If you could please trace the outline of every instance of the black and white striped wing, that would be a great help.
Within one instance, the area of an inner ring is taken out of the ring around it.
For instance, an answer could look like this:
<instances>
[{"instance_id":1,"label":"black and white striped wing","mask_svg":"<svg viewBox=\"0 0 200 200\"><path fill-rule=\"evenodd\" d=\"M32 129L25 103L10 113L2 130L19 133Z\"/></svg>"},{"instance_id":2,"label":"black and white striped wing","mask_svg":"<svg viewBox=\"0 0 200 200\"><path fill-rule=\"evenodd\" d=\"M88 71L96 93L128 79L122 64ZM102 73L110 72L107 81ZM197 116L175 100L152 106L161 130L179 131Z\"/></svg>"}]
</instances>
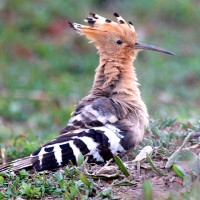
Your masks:
<instances>
[{"instance_id":1,"label":"black and white striped wing","mask_svg":"<svg viewBox=\"0 0 200 200\"><path fill-rule=\"evenodd\" d=\"M51 169L59 166L63 166L69 163L70 161L75 164L77 163L80 154L84 155L88 154L89 158L88 157L88 162L102 163L112 158L114 153L118 154L125 151L120 143L120 139L124 137L121 134L112 132L113 127L106 126L108 127L100 127L83 131L75 135L68 136L64 134L53 140L47 144L36 151L31 155L34 168L39 171L46 169Z\"/></svg>"},{"instance_id":2,"label":"black and white striped wing","mask_svg":"<svg viewBox=\"0 0 200 200\"><path fill-rule=\"evenodd\" d=\"M78 106L75 112L73 117L69 120L69 122L65 128L61 131L61 134L68 133L75 130L85 129L93 127L97 127L102 126L108 123L112 124L123 118L123 114L120 110L120 104L117 108L114 104L112 100L104 97L103 97L96 99L92 102L88 102L90 103L83 106L83 105Z\"/></svg>"},{"instance_id":3,"label":"black and white striped wing","mask_svg":"<svg viewBox=\"0 0 200 200\"><path fill-rule=\"evenodd\" d=\"M31 155L34 168L39 171L46 169L50 169L68 164L70 161L76 164L79 158L79 154L88 155L88 161L91 162L101 163L112 158L114 154L125 152L125 148L122 143L124 136L123 132L113 124L118 121L118 118L115 110L111 103L107 104L108 100L102 102L102 98L101 101L94 101L93 104L87 105L77 110L74 117L72 117L67 126L64 133L58 137L47 143L42 147L36 151Z\"/></svg>"}]
</instances>

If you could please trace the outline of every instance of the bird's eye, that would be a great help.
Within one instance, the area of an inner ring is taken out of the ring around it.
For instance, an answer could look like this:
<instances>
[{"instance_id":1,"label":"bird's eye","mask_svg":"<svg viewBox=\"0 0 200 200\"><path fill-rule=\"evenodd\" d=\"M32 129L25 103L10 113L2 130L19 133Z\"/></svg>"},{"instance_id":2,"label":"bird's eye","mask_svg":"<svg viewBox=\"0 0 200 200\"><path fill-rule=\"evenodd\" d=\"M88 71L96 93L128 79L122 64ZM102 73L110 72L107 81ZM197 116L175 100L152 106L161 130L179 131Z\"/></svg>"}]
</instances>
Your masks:
<instances>
[{"instance_id":1,"label":"bird's eye","mask_svg":"<svg viewBox=\"0 0 200 200\"><path fill-rule=\"evenodd\" d=\"M120 44L124 43L120 40L117 40L116 43L120 45Z\"/></svg>"}]
</instances>

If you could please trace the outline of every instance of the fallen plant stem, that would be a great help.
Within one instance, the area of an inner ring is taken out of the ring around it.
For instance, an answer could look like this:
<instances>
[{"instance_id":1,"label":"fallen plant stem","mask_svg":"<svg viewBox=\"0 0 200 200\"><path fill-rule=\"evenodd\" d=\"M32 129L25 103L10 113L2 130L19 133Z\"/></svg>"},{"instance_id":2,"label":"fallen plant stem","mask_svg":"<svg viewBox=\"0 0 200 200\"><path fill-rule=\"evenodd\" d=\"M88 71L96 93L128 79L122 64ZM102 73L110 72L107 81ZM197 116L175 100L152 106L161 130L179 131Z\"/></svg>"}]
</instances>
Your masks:
<instances>
[{"instance_id":1,"label":"fallen plant stem","mask_svg":"<svg viewBox=\"0 0 200 200\"><path fill-rule=\"evenodd\" d=\"M190 132L186 137L183 142L183 143L179 148L178 150L182 150L188 141L192 134L194 134L194 132Z\"/></svg>"},{"instance_id":2,"label":"fallen plant stem","mask_svg":"<svg viewBox=\"0 0 200 200\"><path fill-rule=\"evenodd\" d=\"M182 150L188 141L192 134L194 134L194 132L190 132L186 137L184 140L182 145L169 157L168 161L165 166L165 168L170 168L173 164L181 150Z\"/></svg>"},{"instance_id":3,"label":"fallen plant stem","mask_svg":"<svg viewBox=\"0 0 200 200\"><path fill-rule=\"evenodd\" d=\"M159 174L159 175L164 176L165 175L163 170L158 169L154 164L150 157L149 156L148 152L147 154L146 152L147 159L151 166L153 170Z\"/></svg>"}]
</instances>

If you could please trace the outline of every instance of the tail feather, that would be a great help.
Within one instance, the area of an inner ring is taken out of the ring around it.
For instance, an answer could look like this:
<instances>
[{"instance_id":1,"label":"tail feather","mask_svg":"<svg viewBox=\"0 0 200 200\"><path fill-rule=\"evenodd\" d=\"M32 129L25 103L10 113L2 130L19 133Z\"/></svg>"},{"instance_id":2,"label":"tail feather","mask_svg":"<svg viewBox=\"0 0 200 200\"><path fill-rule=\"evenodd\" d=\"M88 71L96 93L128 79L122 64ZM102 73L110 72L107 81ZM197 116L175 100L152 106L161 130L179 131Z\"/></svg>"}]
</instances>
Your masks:
<instances>
[{"instance_id":1,"label":"tail feather","mask_svg":"<svg viewBox=\"0 0 200 200\"><path fill-rule=\"evenodd\" d=\"M15 171L29 167L31 167L33 165L31 161L33 159L29 156L27 157L15 160L11 162L4 164L0 165L0 173L4 173L4 172L8 171L8 170L12 165L12 170Z\"/></svg>"}]
</instances>

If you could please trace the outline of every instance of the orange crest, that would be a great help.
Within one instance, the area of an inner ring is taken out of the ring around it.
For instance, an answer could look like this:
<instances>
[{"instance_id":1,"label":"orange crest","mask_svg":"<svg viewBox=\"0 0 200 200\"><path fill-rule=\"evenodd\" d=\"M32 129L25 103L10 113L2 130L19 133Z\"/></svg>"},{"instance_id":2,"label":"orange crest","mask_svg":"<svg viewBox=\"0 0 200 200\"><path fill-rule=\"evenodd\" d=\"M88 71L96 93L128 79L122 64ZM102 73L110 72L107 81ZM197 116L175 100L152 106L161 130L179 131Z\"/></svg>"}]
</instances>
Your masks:
<instances>
[{"instance_id":1,"label":"orange crest","mask_svg":"<svg viewBox=\"0 0 200 200\"><path fill-rule=\"evenodd\" d=\"M79 34L84 35L90 40L96 44L97 48L105 53L117 53L118 50L120 54L126 47L126 52L131 49L128 47L134 45L137 41L137 35L135 31L135 29L132 23L131 22L127 23L123 18L116 13L114 13L115 18L116 16L117 22L115 22L105 18L93 13L90 13L91 17L86 18L84 21L85 21L93 26L88 26L75 23L69 23L72 28L79 33Z\"/></svg>"}]
</instances>

